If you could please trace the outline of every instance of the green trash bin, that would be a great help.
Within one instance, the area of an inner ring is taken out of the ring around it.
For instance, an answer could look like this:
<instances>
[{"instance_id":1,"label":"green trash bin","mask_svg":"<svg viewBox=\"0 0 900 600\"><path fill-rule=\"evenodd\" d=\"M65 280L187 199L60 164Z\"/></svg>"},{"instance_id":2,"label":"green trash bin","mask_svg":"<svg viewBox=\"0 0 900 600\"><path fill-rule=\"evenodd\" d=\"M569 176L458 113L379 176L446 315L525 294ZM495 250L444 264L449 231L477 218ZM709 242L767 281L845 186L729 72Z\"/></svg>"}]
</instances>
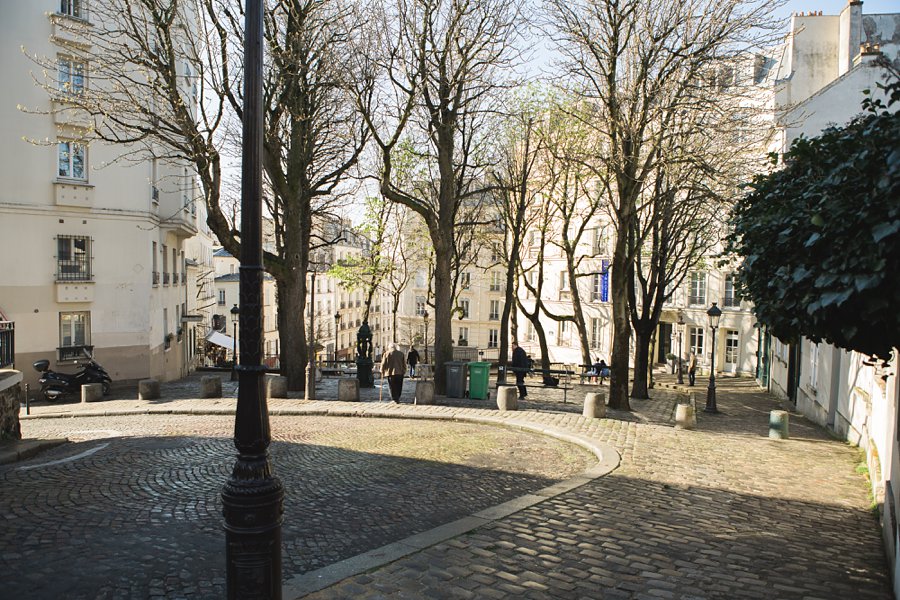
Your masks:
<instances>
[{"instance_id":1,"label":"green trash bin","mask_svg":"<svg viewBox=\"0 0 900 600\"><path fill-rule=\"evenodd\" d=\"M486 399L490 396L488 389L490 369L491 363L487 362L468 362L469 372L469 395L471 399Z\"/></svg>"}]
</instances>

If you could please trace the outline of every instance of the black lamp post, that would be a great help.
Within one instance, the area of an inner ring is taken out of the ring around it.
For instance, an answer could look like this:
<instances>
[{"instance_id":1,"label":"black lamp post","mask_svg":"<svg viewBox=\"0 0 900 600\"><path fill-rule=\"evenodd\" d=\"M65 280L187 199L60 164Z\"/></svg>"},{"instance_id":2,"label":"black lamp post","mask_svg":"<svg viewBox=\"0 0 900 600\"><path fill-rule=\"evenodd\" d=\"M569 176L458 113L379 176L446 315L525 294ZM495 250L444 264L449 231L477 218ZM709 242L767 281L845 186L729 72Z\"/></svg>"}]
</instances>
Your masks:
<instances>
[{"instance_id":1,"label":"black lamp post","mask_svg":"<svg viewBox=\"0 0 900 600\"><path fill-rule=\"evenodd\" d=\"M234 304L233 308L230 310L231 318L233 325L233 339L232 341L233 349L231 377L231 381L236 381L238 380L236 367L238 362L237 337L237 327L239 320L240 310L237 304Z\"/></svg>"},{"instance_id":2,"label":"black lamp post","mask_svg":"<svg viewBox=\"0 0 900 600\"><path fill-rule=\"evenodd\" d=\"M712 331L712 353L711 358L709 383L707 393L707 401L704 411L708 413L717 413L716 398L715 368L716 346L716 334L722 312L717 306L717 303L713 302L711 307L707 312L710 327Z\"/></svg>"},{"instance_id":3,"label":"black lamp post","mask_svg":"<svg viewBox=\"0 0 900 600\"><path fill-rule=\"evenodd\" d=\"M424 363L428 365L428 319L429 315L427 310L423 310L424 324L424 330L423 334L424 348Z\"/></svg>"},{"instance_id":4,"label":"black lamp post","mask_svg":"<svg viewBox=\"0 0 900 600\"><path fill-rule=\"evenodd\" d=\"M315 294L316 274L315 265L312 265L311 276L310 301L309 310L309 339L306 389L305 400L316 400L315 353Z\"/></svg>"},{"instance_id":5,"label":"black lamp post","mask_svg":"<svg viewBox=\"0 0 900 600\"><path fill-rule=\"evenodd\" d=\"M244 79L242 133L240 310L241 359L238 371L239 380L234 433L234 443L238 453L231 475L223 487L222 496L226 549L226 599L282 600L281 543L284 487L274 473L268 453L271 436L267 403L264 391L263 338L262 165L263 133L262 80L263 58L263 0L247 0L245 4L244 51Z\"/></svg>"},{"instance_id":6,"label":"black lamp post","mask_svg":"<svg viewBox=\"0 0 900 600\"><path fill-rule=\"evenodd\" d=\"M340 317L341 319L340 313L336 312L334 315L335 328L334 329L335 340L334 345L334 356L335 364L338 360L338 347L339 333ZM334 367L337 368L337 363Z\"/></svg>"},{"instance_id":7,"label":"black lamp post","mask_svg":"<svg viewBox=\"0 0 900 600\"><path fill-rule=\"evenodd\" d=\"M679 310L678 317L678 342L679 346L678 361L677 384L684 384L683 373L683 340L685 325L684 314Z\"/></svg>"}]
</instances>

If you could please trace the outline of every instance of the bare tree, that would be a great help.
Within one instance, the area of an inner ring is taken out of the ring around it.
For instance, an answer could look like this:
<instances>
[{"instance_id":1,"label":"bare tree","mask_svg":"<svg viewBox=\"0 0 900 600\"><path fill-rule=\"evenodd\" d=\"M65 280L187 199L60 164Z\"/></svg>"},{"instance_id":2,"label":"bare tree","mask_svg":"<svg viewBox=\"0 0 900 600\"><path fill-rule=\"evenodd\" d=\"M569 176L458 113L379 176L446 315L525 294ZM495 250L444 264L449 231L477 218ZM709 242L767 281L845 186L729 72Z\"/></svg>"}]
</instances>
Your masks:
<instances>
[{"instance_id":1,"label":"bare tree","mask_svg":"<svg viewBox=\"0 0 900 600\"><path fill-rule=\"evenodd\" d=\"M630 410L628 398L629 349L631 336L628 301L633 261L641 245L628 244L638 216L640 199L675 123L684 111L703 110L716 102L697 84L705 70L715 68L722 61L758 43L765 43L775 24L771 12L778 1L710 0L671 2L664 0L548 0L547 26L562 55L566 74L587 108L582 120L596 132L595 174L607 193L615 226L616 239L611 264L611 293L614 335L611 358L610 407Z\"/></svg>"},{"instance_id":2,"label":"bare tree","mask_svg":"<svg viewBox=\"0 0 900 600\"><path fill-rule=\"evenodd\" d=\"M486 140L482 128L491 111L495 90L503 84L504 69L510 65L520 16L515 0L485 0L477 3L454 0L398 0L377 15L370 13L382 32L377 53L371 52L364 66L370 74L369 85L359 90L358 102L381 154L381 195L414 210L426 223L435 253L434 286L435 363L435 392L444 393L447 378L442 365L452 357L453 265L460 211L467 203L485 197ZM394 176L394 159L400 143L409 143L427 165L428 177L412 185L405 185Z\"/></svg>"}]
</instances>

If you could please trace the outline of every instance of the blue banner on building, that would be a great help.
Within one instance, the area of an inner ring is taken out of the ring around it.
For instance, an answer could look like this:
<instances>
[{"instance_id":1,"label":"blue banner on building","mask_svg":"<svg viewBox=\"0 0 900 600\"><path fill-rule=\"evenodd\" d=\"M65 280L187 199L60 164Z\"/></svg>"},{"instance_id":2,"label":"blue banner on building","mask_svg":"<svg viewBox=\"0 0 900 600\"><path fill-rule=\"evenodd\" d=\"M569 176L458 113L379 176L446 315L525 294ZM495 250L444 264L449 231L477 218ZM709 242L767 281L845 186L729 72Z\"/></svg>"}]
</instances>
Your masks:
<instances>
[{"instance_id":1,"label":"blue banner on building","mask_svg":"<svg viewBox=\"0 0 900 600\"><path fill-rule=\"evenodd\" d=\"M600 297L602 302L608 302L609 288L609 260L605 259L601 261L602 276L601 274L601 284Z\"/></svg>"}]
</instances>

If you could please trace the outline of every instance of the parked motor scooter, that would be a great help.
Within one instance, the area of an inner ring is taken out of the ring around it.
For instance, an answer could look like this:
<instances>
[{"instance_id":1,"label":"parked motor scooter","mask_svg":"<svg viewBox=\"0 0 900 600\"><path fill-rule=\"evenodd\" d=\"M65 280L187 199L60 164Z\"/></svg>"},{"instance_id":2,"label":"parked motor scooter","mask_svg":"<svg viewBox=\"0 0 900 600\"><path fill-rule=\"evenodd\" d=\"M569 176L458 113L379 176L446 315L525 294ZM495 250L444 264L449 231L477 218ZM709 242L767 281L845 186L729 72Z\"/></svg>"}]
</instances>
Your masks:
<instances>
[{"instance_id":1,"label":"parked motor scooter","mask_svg":"<svg viewBox=\"0 0 900 600\"><path fill-rule=\"evenodd\" d=\"M84 353L88 360L79 364L81 370L75 374L59 373L49 369L50 361L45 359L33 362L33 368L42 374L40 380L42 396L51 403L67 395L80 395L82 384L97 383L102 384L103 395L108 395L110 391L111 379L103 367L93 359L92 355L85 350Z\"/></svg>"}]
</instances>

